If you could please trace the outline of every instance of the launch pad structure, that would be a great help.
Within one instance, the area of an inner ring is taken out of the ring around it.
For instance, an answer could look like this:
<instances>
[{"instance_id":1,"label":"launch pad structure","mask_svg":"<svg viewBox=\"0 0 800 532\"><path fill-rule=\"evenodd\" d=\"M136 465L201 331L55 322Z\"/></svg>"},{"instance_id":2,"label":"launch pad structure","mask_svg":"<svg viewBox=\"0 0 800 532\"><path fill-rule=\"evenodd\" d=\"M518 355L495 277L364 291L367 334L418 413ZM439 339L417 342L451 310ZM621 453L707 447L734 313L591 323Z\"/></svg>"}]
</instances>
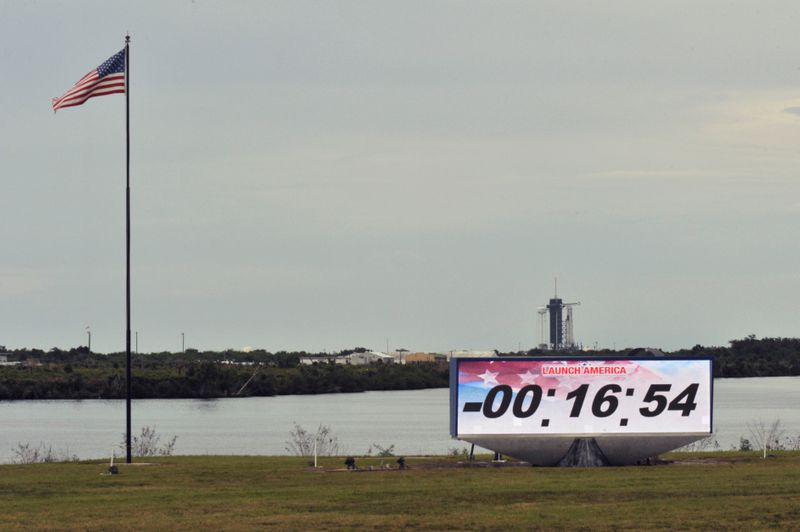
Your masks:
<instances>
[{"instance_id":1,"label":"launch pad structure","mask_svg":"<svg viewBox=\"0 0 800 532\"><path fill-rule=\"evenodd\" d=\"M553 351L573 349L577 347L574 334L573 307L582 304L579 302L564 303L562 299L558 297L557 290L557 279L555 285L554 295L546 306L538 307L539 325L540 348L553 350ZM544 335L545 327L545 314L549 314L549 343L545 341Z\"/></svg>"}]
</instances>

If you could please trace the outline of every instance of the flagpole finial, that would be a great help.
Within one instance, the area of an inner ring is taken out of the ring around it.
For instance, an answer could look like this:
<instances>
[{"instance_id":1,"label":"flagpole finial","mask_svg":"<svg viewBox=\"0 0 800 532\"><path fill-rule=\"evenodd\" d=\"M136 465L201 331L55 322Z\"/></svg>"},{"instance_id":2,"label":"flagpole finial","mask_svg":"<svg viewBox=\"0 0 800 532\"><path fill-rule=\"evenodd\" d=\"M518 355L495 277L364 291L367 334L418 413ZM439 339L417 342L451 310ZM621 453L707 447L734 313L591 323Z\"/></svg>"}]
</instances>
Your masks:
<instances>
[{"instance_id":1,"label":"flagpole finial","mask_svg":"<svg viewBox=\"0 0 800 532\"><path fill-rule=\"evenodd\" d=\"M130 40L130 35L128 34L126 34L125 39L125 43L128 44L129 44Z\"/></svg>"}]
</instances>

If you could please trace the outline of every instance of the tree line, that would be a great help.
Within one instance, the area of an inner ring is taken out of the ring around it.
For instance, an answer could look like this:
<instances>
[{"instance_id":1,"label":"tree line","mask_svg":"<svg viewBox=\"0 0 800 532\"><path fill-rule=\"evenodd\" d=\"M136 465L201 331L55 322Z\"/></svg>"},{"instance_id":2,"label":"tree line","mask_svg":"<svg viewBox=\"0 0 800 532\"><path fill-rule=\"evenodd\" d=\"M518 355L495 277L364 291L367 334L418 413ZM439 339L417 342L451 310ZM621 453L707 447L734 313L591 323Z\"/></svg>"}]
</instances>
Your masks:
<instances>
[{"instance_id":1,"label":"tree line","mask_svg":"<svg viewBox=\"0 0 800 532\"><path fill-rule=\"evenodd\" d=\"M349 365L338 364L331 360L308 365L300 364L300 359L311 354L306 352L226 351L200 351L189 349L181 353L164 352L133 355L132 393L134 398L200 398L360 392L383 390L401 390L446 387L450 384L448 365L434 363ZM9 358L20 363L14 366L0 366L0 400L21 399L119 399L125 396L125 353L100 354L91 352L85 346L66 350L55 348L50 350L22 349L8 352ZM681 357L714 357L714 377L800 376L800 338L757 338L752 335L739 340L732 340L728 347L705 347L700 345L666 354ZM614 357L629 355L629 351L600 350L565 354L585 356ZM531 351L497 354L501 356L565 356L564 352ZM355 348L342 353L363 352L365 348Z\"/></svg>"},{"instance_id":2,"label":"tree line","mask_svg":"<svg viewBox=\"0 0 800 532\"><path fill-rule=\"evenodd\" d=\"M353 366L331 363L282 367L278 365L258 364L249 365L227 364L209 360L159 364L152 361L134 368L132 375L132 396L137 399L152 398L202 398L264 396L302 394L346 393L381 390L401 390L448 387L448 367L435 364L414 364L404 365L379 363L365 366ZM0 368L0 400L17 399L119 399L125 397L126 386L124 364L84 364L74 360L67 362L49 362L40 366L27 364Z\"/></svg>"},{"instance_id":3,"label":"tree line","mask_svg":"<svg viewBox=\"0 0 800 532\"><path fill-rule=\"evenodd\" d=\"M691 358L714 357L714 377L723 378L790 376L800 376L800 338L767 338L757 339L753 334L742 339L731 340L728 347L706 347L698 344L689 349L683 349L663 353L667 357ZM646 350L631 350L617 351L604 349L568 353L572 356L581 356L602 358L646 354ZM525 352L509 353L499 353L500 356L554 356L565 355L564 351L555 352L533 349Z\"/></svg>"},{"instance_id":4,"label":"tree line","mask_svg":"<svg viewBox=\"0 0 800 532\"><path fill-rule=\"evenodd\" d=\"M676 351L673 355L686 357L701 356L714 356L714 369L715 377L726 378L754 377L789 376L800 376L800 338L767 338L757 339L753 334L743 339L730 341L729 347L707 347L696 345L690 349Z\"/></svg>"}]
</instances>

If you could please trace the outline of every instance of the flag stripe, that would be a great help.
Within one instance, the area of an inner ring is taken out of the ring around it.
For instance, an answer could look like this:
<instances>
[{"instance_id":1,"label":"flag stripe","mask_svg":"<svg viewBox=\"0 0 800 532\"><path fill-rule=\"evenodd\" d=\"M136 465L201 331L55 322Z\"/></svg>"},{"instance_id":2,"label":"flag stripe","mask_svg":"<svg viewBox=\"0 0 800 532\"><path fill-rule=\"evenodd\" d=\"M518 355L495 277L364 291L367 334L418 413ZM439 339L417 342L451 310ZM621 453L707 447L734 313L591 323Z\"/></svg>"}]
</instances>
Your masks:
<instances>
[{"instance_id":1,"label":"flag stripe","mask_svg":"<svg viewBox=\"0 0 800 532\"><path fill-rule=\"evenodd\" d=\"M69 102L59 104L56 108L54 105L54 109L58 109L75 106L81 105L91 98L98 96L102 96L110 94L121 93L125 93L124 87L119 89L113 90L106 92L94 92L79 100L72 100Z\"/></svg>"},{"instance_id":2,"label":"flag stripe","mask_svg":"<svg viewBox=\"0 0 800 532\"><path fill-rule=\"evenodd\" d=\"M55 100L54 105L56 109L62 107L61 103L81 98L85 95L102 91L108 87L121 87L123 93L125 85L124 74L120 75L111 75L104 78L96 78L78 87L73 88L61 97Z\"/></svg>"},{"instance_id":3,"label":"flag stripe","mask_svg":"<svg viewBox=\"0 0 800 532\"><path fill-rule=\"evenodd\" d=\"M61 103L73 100L96 91L100 91L109 86L113 86L122 87L122 92L124 92L124 84L125 86L124 74L120 75L111 75L104 78L99 78L95 77L79 86L74 87L61 97L56 99L54 107L59 108Z\"/></svg>"},{"instance_id":4,"label":"flag stripe","mask_svg":"<svg viewBox=\"0 0 800 532\"><path fill-rule=\"evenodd\" d=\"M62 108L80 105L84 103L90 98L118 93L125 93L126 89L125 70L125 51L123 50L114 55L99 66L85 75L70 89L63 96L52 99L52 106L54 111Z\"/></svg>"}]
</instances>

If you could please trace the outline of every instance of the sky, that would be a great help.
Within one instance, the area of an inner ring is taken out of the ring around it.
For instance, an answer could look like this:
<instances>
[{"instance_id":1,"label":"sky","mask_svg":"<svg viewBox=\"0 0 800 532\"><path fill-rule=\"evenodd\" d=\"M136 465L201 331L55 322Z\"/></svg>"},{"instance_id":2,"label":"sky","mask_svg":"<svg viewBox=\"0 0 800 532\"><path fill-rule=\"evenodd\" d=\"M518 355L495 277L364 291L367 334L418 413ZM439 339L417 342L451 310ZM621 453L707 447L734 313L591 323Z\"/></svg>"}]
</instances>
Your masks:
<instances>
[{"instance_id":1,"label":"sky","mask_svg":"<svg viewBox=\"0 0 800 532\"><path fill-rule=\"evenodd\" d=\"M131 34L132 327L142 353L186 348L332 351L360 346L381 350L526 349L539 343L537 308L553 295L556 276L560 298L581 303L574 311L576 340L588 346L677 348L720 344L754 333L758 337L797 336L800 313L800 178L800 4L795 2L337 1L234 2L216 1L117 2L0 0L0 346L42 348L86 346L89 327L95 352L125 350L125 97L117 93L53 114L49 101L123 47L126 31Z\"/></svg>"}]
</instances>

